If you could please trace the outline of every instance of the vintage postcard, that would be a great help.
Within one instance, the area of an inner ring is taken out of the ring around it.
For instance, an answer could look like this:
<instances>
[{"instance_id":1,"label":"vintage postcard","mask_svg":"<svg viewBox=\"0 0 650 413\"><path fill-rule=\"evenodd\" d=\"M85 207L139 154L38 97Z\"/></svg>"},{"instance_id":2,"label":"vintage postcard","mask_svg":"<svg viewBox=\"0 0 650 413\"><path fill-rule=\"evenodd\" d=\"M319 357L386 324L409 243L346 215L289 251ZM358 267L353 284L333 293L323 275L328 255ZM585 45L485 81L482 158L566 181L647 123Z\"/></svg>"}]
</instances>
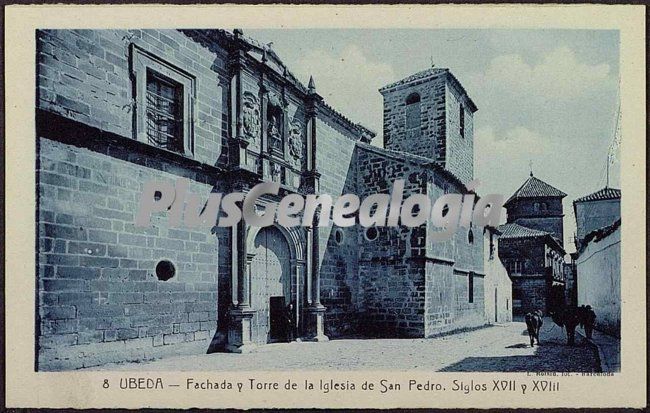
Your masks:
<instances>
[{"instance_id":1,"label":"vintage postcard","mask_svg":"<svg viewBox=\"0 0 650 413\"><path fill-rule=\"evenodd\" d=\"M8 6L6 20L6 386L8 407L346 408L351 407L641 407L646 405L645 260L645 8L638 6L448 6L58 6Z\"/></svg>"}]
</instances>

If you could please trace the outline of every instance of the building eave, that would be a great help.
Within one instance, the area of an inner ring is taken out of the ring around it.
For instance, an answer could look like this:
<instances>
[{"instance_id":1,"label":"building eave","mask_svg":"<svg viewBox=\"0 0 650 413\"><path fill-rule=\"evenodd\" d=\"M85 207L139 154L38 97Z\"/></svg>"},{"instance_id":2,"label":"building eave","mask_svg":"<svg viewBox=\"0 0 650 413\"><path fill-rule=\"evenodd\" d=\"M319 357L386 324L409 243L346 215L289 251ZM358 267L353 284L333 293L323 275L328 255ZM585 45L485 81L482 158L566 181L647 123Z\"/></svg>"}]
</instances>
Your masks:
<instances>
[{"instance_id":1,"label":"building eave","mask_svg":"<svg viewBox=\"0 0 650 413\"><path fill-rule=\"evenodd\" d=\"M315 95L292 73L273 49L261 44L256 40L243 34L236 34L223 29L211 29L207 30L195 29L190 30L178 30L184 33L197 33L202 37L206 37L217 43L222 42L226 42L232 48L242 48L247 52L254 50L268 59L272 60L275 65L283 69L283 73L279 73L275 70L266 62L262 58L258 59L249 54L246 56L252 64L264 71L268 75L273 76L274 80L279 83L285 83L292 86L300 99L307 100L311 98ZM334 117L352 131L359 135L359 139L370 141L376 136L376 132L360 124L354 122L340 112L329 105L319 96L316 105L320 107L329 114Z\"/></svg>"},{"instance_id":2,"label":"building eave","mask_svg":"<svg viewBox=\"0 0 650 413\"><path fill-rule=\"evenodd\" d=\"M417 155L404 152L396 151L371 145L372 144L358 142L357 146L361 148L390 158L398 161L416 164L426 169L434 171L441 174L461 189L463 193L476 193L473 191L469 191L463 182L456 176L453 173L439 165L435 160Z\"/></svg>"}]
</instances>

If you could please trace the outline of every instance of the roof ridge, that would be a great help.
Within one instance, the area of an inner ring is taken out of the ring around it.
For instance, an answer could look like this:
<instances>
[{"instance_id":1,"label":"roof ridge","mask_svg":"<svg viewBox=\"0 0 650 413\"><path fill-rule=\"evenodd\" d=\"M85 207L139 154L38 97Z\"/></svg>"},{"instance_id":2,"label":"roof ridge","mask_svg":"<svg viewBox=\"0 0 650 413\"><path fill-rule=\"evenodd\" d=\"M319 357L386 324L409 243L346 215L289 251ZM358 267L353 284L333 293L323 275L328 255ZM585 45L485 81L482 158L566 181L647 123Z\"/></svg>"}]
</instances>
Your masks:
<instances>
[{"instance_id":1,"label":"roof ridge","mask_svg":"<svg viewBox=\"0 0 650 413\"><path fill-rule=\"evenodd\" d=\"M530 232L550 235L553 233L546 231L532 228L519 224L516 222L510 222L508 223L502 224L498 227L502 227L511 226L524 229Z\"/></svg>"},{"instance_id":2,"label":"roof ridge","mask_svg":"<svg viewBox=\"0 0 650 413\"><path fill-rule=\"evenodd\" d=\"M425 79L429 76L434 76L445 72L449 72L449 68L439 68L432 67L425 69L409 75L403 78L384 86L379 89L380 92L384 90L388 89L408 83L417 80Z\"/></svg>"},{"instance_id":3,"label":"roof ridge","mask_svg":"<svg viewBox=\"0 0 650 413\"><path fill-rule=\"evenodd\" d=\"M399 161L416 163L424 167L429 167L444 174L462 189L468 192L466 185L462 182L463 181L450 171L438 164L434 159L406 152L394 150L376 146L365 142L357 141L356 145L363 149L371 151L375 153L388 156Z\"/></svg>"},{"instance_id":4,"label":"roof ridge","mask_svg":"<svg viewBox=\"0 0 650 413\"><path fill-rule=\"evenodd\" d=\"M284 62L277 52L267 45L262 44L260 41L246 34L242 31L237 34L235 33L236 29L232 32L225 29L177 29L182 32L193 32L205 37L210 37L216 34L230 41L240 40L251 47L262 52L266 51L275 61L278 66L286 71L287 80L301 92L305 94L309 93L308 87L303 84ZM371 136L372 139L378 134L374 131L358 122L354 122L340 111L327 103L322 98L321 104L343 122L353 129ZM284 75L279 73L269 66L267 66L271 71L275 72L278 76Z\"/></svg>"},{"instance_id":5,"label":"roof ridge","mask_svg":"<svg viewBox=\"0 0 650 413\"><path fill-rule=\"evenodd\" d=\"M536 177L531 175L510 197L504 204L504 206L517 199L528 198L565 197L567 194Z\"/></svg>"},{"instance_id":6,"label":"roof ridge","mask_svg":"<svg viewBox=\"0 0 650 413\"><path fill-rule=\"evenodd\" d=\"M616 188L611 188L607 186L603 188L596 191L580 197L573 201L574 205L577 202L583 202L601 200L617 199L621 198L621 190Z\"/></svg>"}]
</instances>

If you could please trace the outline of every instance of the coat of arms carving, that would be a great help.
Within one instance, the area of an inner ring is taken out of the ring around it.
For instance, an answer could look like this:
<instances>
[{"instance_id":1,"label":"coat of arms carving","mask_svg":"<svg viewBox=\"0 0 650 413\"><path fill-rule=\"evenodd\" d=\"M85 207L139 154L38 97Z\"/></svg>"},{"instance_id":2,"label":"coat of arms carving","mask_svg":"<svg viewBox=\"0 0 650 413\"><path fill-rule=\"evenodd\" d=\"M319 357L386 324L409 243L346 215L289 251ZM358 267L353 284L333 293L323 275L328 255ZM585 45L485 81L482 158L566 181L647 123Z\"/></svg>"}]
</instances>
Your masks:
<instances>
[{"instance_id":1,"label":"coat of arms carving","mask_svg":"<svg viewBox=\"0 0 650 413\"><path fill-rule=\"evenodd\" d=\"M248 138L258 139L261 131L261 125L260 110L258 100L256 96L248 91L243 94L243 103L242 108L243 128L244 136Z\"/></svg>"}]
</instances>

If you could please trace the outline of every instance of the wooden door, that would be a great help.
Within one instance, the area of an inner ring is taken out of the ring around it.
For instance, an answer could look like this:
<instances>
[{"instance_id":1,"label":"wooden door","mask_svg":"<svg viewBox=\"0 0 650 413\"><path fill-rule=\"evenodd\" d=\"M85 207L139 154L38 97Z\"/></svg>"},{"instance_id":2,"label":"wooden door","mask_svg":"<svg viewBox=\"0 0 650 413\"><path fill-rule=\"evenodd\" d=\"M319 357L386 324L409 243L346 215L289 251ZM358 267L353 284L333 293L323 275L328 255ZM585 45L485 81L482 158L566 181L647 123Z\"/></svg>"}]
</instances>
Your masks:
<instances>
[{"instance_id":1,"label":"wooden door","mask_svg":"<svg viewBox=\"0 0 650 413\"><path fill-rule=\"evenodd\" d=\"M277 229L273 227L268 227L260 230L255 241L254 255L251 262L251 306L256 312L251 321L252 339L255 343L262 344L271 341L271 315L270 311L271 297L285 297L281 302L286 303L290 302L290 254L288 244L283 234Z\"/></svg>"}]
</instances>

